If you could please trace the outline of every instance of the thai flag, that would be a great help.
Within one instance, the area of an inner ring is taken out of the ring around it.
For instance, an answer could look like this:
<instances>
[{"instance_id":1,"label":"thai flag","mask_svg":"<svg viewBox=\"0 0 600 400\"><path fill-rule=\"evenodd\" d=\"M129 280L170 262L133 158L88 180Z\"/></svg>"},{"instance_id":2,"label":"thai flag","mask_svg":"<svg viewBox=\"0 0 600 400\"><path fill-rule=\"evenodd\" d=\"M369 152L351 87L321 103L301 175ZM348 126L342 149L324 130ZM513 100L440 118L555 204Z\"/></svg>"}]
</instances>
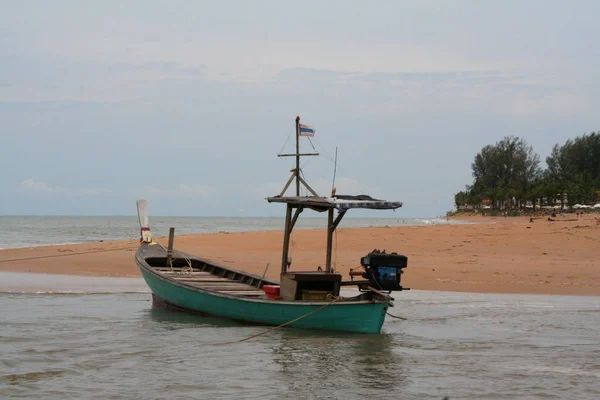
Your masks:
<instances>
[{"instance_id":1,"label":"thai flag","mask_svg":"<svg viewBox=\"0 0 600 400\"><path fill-rule=\"evenodd\" d=\"M299 136L303 136L314 137L315 131L316 130L312 127L308 125L302 124L300 124L300 131Z\"/></svg>"}]
</instances>

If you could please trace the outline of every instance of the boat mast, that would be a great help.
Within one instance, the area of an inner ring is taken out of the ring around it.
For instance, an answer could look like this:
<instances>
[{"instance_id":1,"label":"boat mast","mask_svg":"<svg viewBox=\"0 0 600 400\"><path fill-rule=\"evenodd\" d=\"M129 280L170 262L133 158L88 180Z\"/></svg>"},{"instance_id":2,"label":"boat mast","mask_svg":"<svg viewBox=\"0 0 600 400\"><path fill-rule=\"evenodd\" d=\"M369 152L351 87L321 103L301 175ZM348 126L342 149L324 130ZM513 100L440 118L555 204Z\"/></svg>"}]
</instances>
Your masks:
<instances>
[{"instance_id":1,"label":"boat mast","mask_svg":"<svg viewBox=\"0 0 600 400\"><path fill-rule=\"evenodd\" d=\"M299 197L300 195L300 158L299 147L300 125L300 118L298 115L296 118L296 167L295 171L296 179L296 196Z\"/></svg>"},{"instance_id":2,"label":"boat mast","mask_svg":"<svg viewBox=\"0 0 600 400\"><path fill-rule=\"evenodd\" d=\"M299 141L301 129L300 124L300 118L298 115L295 120L296 124L296 149L295 153L289 154L279 154L278 157L283 157L294 156L296 160L296 166L292 174L278 197L283 197L286 191L289 187L295 178L296 183L296 197L300 197L300 183L315 197L319 196L300 175L300 156L318 156L320 153L308 153L300 154ZM284 239L282 255L281 273L286 274L290 260L289 259L289 249L291 233L300 214L303 210L304 206L296 204L292 204L288 203L286 209L284 232ZM327 259L331 259L330 255Z\"/></svg>"},{"instance_id":3,"label":"boat mast","mask_svg":"<svg viewBox=\"0 0 600 400\"><path fill-rule=\"evenodd\" d=\"M283 197L285 193L295 178L296 184L296 197L300 197L300 183L309 191L312 196L318 197L318 195L308 184L300 175L300 157L307 156L318 156L320 153L300 153L299 148L299 140L301 128L300 125L300 118L298 115L296 118L296 149L295 153L282 154L278 154L278 157L288 157L293 156L296 160L296 167L292 170L292 174L281 192L279 196Z\"/></svg>"}]
</instances>

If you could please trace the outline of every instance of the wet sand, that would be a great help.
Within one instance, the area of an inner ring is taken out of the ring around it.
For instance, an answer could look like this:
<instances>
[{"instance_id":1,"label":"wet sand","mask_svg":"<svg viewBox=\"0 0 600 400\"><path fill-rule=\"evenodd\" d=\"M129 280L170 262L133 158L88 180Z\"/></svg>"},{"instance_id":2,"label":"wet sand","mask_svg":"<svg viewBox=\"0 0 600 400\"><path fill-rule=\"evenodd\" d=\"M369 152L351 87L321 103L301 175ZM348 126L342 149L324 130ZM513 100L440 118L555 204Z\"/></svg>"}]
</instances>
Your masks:
<instances>
[{"instance_id":1,"label":"wet sand","mask_svg":"<svg viewBox=\"0 0 600 400\"><path fill-rule=\"evenodd\" d=\"M410 226L338 229L333 258L335 269L348 279L348 270L359 266L359 258L375 248L402 253L409 257L409 266L405 271L403 285L415 289L469 292L585 295L600 295L600 215L592 214L577 218L573 216L558 217L552 222L545 217L532 221L525 217L498 217L462 216L458 218L482 223L466 225ZM133 259L139 240L129 240L42 247L0 250L0 271L111 277L139 277L140 273ZM281 259L282 231L263 231L176 236L175 248L242 270L261 275L266 264L271 263L267 277L278 280ZM291 245L292 270L313 270L325 264L325 232L321 230L298 230L293 233ZM166 245L166 238L157 238L159 242Z\"/></svg>"}]
</instances>

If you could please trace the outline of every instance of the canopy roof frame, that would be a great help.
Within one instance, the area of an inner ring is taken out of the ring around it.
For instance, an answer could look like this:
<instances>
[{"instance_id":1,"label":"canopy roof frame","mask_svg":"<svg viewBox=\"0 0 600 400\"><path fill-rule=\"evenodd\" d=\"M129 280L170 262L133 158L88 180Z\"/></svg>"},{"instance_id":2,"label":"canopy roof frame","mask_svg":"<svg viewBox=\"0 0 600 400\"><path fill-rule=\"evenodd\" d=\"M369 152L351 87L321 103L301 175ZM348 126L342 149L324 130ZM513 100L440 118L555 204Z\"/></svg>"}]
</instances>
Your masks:
<instances>
[{"instance_id":1,"label":"canopy roof frame","mask_svg":"<svg viewBox=\"0 0 600 400\"><path fill-rule=\"evenodd\" d=\"M286 203L286 209L283 248L282 254L281 273L286 274L290 264L289 255L290 237L300 213L306 208L319 212L328 212L327 225L327 239L326 272L331 273L331 266L333 234L346 213L350 208L377 209L394 209L402 207L402 203L374 199L367 195L351 196L344 196L340 195L329 197L320 197L300 175L300 156L316 156L319 153L310 153L300 154L299 149L300 125L300 117L296 117L296 154L280 154L280 156L294 156L296 160L296 168L292 170L292 174L279 195L267 198L268 203ZM283 196L294 180L296 184L296 196ZM301 183L313 196L300 196L300 187ZM334 220L334 210L338 210L338 215Z\"/></svg>"}]
</instances>

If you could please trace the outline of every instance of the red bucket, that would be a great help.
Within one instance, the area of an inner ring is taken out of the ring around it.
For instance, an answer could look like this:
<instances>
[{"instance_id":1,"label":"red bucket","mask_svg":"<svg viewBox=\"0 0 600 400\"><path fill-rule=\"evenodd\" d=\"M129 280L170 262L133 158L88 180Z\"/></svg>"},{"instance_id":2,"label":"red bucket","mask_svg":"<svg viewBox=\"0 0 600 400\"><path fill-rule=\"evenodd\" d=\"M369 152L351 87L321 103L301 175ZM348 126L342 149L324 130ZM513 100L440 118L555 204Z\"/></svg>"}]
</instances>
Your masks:
<instances>
[{"instance_id":1,"label":"red bucket","mask_svg":"<svg viewBox=\"0 0 600 400\"><path fill-rule=\"evenodd\" d=\"M262 287L268 299L276 299L280 297L280 286L278 285L265 285Z\"/></svg>"}]
</instances>

